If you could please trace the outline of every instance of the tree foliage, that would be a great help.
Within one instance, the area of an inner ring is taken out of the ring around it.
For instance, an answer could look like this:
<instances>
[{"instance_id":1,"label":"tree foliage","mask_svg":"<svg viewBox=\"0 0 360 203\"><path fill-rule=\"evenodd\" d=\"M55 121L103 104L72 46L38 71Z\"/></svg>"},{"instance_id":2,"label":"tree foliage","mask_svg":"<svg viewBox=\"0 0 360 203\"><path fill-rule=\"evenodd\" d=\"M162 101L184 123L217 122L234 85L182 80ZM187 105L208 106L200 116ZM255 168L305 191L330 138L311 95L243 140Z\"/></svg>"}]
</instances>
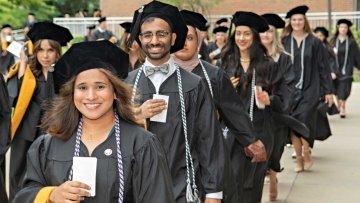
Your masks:
<instances>
[{"instance_id":1,"label":"tree foliage","mask_svg":"<svg viewBox=\"0 0 360 203\"><path fill-rule=\"evenodd\" d=\"M92 10L99 7L99 0L0 0L0 27L4 24L8 24L12 25L16 29L23 28L27 20L27 15L30 11L36 14L36 18L39 22L39 20L48 20L52 21L52 17L61 16L65 13L69 13L72 17L76 11L85 9Z\"/></svg>"}]
</instances>

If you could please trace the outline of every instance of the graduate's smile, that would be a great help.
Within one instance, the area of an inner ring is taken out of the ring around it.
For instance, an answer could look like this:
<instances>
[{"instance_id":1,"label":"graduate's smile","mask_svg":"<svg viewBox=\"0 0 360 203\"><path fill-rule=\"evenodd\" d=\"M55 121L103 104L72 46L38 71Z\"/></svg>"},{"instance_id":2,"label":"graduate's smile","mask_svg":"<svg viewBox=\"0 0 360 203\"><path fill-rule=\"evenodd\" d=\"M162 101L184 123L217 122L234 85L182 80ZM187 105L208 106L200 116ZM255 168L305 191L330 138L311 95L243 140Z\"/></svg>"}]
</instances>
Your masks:
<instances>
[{"instance_id":1,"label":"graduate's smile","mask_svg":"<svg viewBox=\"0 0 360 203\"><path fill-rule=\"evenodd\" d=\"M74 98L74 102L76 107L83 116L85 118L95 120L100 118L112 112L113 112L113 105L115 97L112 85L111 84L105 74L98 69L91 69L79 73L75 81Z\"/></svg>"}]
</instances>

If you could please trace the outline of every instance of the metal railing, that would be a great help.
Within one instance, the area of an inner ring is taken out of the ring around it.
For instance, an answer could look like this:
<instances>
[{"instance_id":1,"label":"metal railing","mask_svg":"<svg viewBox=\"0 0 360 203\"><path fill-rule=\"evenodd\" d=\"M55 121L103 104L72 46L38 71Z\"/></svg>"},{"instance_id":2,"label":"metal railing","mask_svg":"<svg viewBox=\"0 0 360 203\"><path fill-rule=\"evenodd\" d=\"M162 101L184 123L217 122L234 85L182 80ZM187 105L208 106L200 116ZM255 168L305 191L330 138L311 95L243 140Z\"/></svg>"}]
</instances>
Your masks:
<instances>
[{"instance_id":1,"label":"metal railing","mask_svg":"<svg viewBox=\"0 0 360 203\"><path fill-rule=\"evenodd\" d=\"M57 24L68 28L74 36L83 36L87 34L87 26L92 25L98 25L98 18L88 17L90 18L54 18L53 22ZM336 28L336 23L339 19L344 18L351 20L354 24L355 29L360 28L360 12L359 11L355 12L332 12L332 28ZM320 13L306 13L307 17L312 28L319 26L329 27L328 12L322 12ZM132 22L132 17L107 17L108 29L112 31L116 36L121 36L124 30L120 27L120 23L128 21ZM232 15L218 15L214 16L207 17L212 25L217 19L225 17L230 19ZM24 38L22 30L15 30L14 33L16 39L22 39ZM278 14L282 17L285 17L285 14Z\"/></svg>"}]
</instances>

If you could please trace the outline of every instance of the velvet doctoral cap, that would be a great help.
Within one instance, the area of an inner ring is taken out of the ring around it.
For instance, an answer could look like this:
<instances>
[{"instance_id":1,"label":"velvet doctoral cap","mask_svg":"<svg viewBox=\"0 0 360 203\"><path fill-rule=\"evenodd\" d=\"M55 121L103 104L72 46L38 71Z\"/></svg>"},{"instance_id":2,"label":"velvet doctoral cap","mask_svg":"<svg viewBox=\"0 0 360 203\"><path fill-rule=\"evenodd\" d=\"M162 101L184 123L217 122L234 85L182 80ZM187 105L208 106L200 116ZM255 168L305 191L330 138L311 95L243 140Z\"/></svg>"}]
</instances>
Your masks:
<instances>
[{"instance_id":1,"label":"velvet doctoral cap","mask_svg":"<svg viewBox=\"0 0 360 203\"><path fill-rule=\"evenodd\" d=\"M306 13L309 9L309 7L305 5L301 5L303 6L298 6L288 11L285 18L287 19L292 17L290 16L297 14L301 14L305 15Z\"/></svg>"},{"instance_id":2,"label":"velvet doctoral cap","mask_svg":"<svg viewBox=\"0 0 360 203\"><path fill-rule=\"evenodd\" d=\"M128 67L129 61L128 54L126 53L118 47L107 40L102 40L100 41L94 41L77 43L71 46L71 47L59 60L55 65L55 70L53 74L55 92L58 93L62 85L70 79L78 74L83 71L96 68L103 68L111 71L123 79L127 77L128 71Z\"/></svg>"},{"instance_id":3,"label":"velvet doctoral cap","mask_svg":"<svg viewBox=\"0 0 360 203\"><path fill-rule=\"evenodd\" d=\"M124 30L125 28L125 32L127 33L130 33L131 31L131 24L133 23L129 22L124 22L119 24Z\"/></svg>"},{"instance_id":4,"label":"velvet doctoral cap","mask_svg":"<svg viewBox=\"0 0 360 203\"><path fill-rule=\"evenodd\" d=\"M140 45L141 43L139 37L141 30L141 26L146 19L153 17L162 19L168 23L174 33L176 33L176 39L174 45L171 47L170 52L173 53L182 49L184 45L186 38L188 30L186 25L177 7L164 3L157 1L153 1L143 6L134 12L133 23L131 29L131 34L130 38L128 42L129 47L135 39Z\"/></svg>"},{"instance_id":5,"label":"velvet doctoral cap","mask_svg":"<svg viewBox=\"0 0 360 203\"><path fill-rule=\"evenodd\" d=\"M229 28L224 26L220 26L215 28L214 27L213 34L215 34L219 32L227 33L227 32Z\"/></svg>"},{"instance_id":6,"label":"velvet doctoral cap","mask_svg":"<svg viewBox=\"0 0 360 203\"><path fill-rule=\"evenodd\" d=\"M242 11L237 11L233 16L232 23L234 23L235 27L237 26L241 26L241 25L250 27L254 29L258 32L260 33L262 32L266 32L269 28L268 24L264 18L252 12Z\"/></svg>"},{"instance_id":7,"label":"velvet doctoral cap","mask_svg":"<svg viewBox=\"0 0 360 203\"><path fill-rule=\"evenodd\" d=\"M181 10L180 12L186 24L198 29L201 31L207 31L207 21L203 15L199 13L187 10Z\"/></svg>"},{"instance_id":8,"label":"velvet doctoral cap","mask_svg":"<svg viewBox=\"0 0 360 203\"><path fill-rule=\"evenodd\" d=\"M266 20L268 24L273 26L277 29L284 28L285 26L285 22L279 15L272 13L267 13L260 16L262 17Z\"/></svg>"},{"instance_id":9,"label":"velvet doctoral cap","mask_svg":"<svg viewBox=\"0 0 360 203\"><path fill-rule=\"evenodd\" d=\"M329 34L328 30L324 27L317 27L314 29L314 33L321 32L326 38L330 35Z\"/></svg>"},{"instance_id":10,"label":"velvet doctoral cap","mask_svg":"<svg viewBox=\"0 0 360 203\"><path fill-rule=\"evenodd\" d=\"M343 24L347 24L348 26L349 27L350 27L354 24L352 22L346 19L340 19L339 21L338 19L337 25Z\"/></svg>"},{"instance_id":11,"label":"velvet doctoral cap","mask_svg":"<svg viewBox=\"0 0 360 203\"><path fill-rule=\"evenodd\" d=\"M69 41L73 39L73 37L69 30L66 28L50 22L44 21L46 22L39 22L34 24L34 25L29 31L27 35L34 45L36 41L43 39L50 39L58 42L62 46L66 46Z\"/></svg>"}]
</instances>

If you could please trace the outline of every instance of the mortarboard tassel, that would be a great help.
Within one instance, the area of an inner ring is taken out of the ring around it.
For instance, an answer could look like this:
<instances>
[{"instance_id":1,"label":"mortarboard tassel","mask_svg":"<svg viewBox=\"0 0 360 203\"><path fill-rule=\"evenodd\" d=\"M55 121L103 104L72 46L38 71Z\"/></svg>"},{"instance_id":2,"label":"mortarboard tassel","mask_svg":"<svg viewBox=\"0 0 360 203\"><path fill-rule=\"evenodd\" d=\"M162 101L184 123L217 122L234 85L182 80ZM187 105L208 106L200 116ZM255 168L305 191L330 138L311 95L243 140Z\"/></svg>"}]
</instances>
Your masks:
<instances>
[{"instance_id":1,"label":"mortarboard tassel","mask_svg":"<svg viewBox=\"0 0 360 203\"><path fill-rule=\"evenodd\" d=\"M127 47L130 48L131 48L132 45L139 32L140 28L140 23L142 15L144 8L144 4L138 11L138 13L136 19L133 23L131 27L131 34L127 43Z\"/></svg>"}]
</instances>

